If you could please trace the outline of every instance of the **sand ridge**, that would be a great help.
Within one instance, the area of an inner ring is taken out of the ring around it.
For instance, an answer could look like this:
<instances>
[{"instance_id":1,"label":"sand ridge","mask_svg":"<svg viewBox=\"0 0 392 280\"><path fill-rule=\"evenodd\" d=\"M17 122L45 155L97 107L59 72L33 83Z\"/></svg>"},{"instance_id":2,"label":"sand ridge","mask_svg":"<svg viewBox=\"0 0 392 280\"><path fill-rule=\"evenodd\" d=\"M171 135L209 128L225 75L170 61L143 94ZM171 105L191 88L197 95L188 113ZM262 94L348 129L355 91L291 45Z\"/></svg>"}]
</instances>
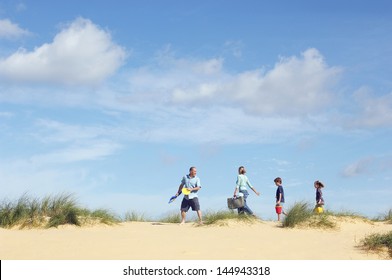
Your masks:
<instances>
[{"instance_id":1,"label":"sand ridge","mask_svg":"<svg viewBox=\"0 0 392 280\"><path fill-rule=\"evenodd\" d=\"M373 233L385 233L392 230L392 225L384 222L369 222L358 220L338 221L338 228L332 230L305 228L282 228L280 223L269 221L261 221L251 224L231 221L223 225L198 226L192 222L184 225L147 222L127 222L112 226L98 225L83 227L69 226L47 229L0 229L0 259L7 260L31 259L48 260L54 259L59 260L193 260L321 260L378 260L388 258L387 254L374 253L366 252L358 247L361 239Z\"/></svg>"}]
</instances>

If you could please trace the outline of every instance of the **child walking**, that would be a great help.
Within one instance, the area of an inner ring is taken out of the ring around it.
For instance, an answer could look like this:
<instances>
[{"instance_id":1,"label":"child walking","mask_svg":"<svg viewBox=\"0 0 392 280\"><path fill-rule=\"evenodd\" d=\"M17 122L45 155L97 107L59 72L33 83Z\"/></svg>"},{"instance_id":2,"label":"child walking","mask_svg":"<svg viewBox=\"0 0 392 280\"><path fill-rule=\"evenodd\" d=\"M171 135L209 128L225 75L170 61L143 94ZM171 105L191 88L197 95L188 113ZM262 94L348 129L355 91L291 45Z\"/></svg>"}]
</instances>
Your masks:
<instances>
[{"instance_id":1,"label":"child walking","mask_svg":"<svg viewBox=\"0 0 392 280\"><path fill-rule=\"evenodd\" d=\"M280 206L282 207L282 211L281 212L285 215L287 215L283 209L283 205L285 201L284 194L284 190L282 184L282 179L279 177L278 177L274 179L274 182L277 187L276 194L276 206ZM280 221L280 217L281 213L279 212L277 212L278 217L278 221Z\"/></svg>"},{"instance_id":2,"label":"child walking","mask_svg":"<svg viewBox=\"0 0 392 280\"><path fill-rule=\"evenodd\" d=\"M314 186L316 190L316 208L320 207L322 208L324 204L324 201L322 192L322 188L324 188L324 184L318 180L314 182Z\"/></svg>"}]
</instances>

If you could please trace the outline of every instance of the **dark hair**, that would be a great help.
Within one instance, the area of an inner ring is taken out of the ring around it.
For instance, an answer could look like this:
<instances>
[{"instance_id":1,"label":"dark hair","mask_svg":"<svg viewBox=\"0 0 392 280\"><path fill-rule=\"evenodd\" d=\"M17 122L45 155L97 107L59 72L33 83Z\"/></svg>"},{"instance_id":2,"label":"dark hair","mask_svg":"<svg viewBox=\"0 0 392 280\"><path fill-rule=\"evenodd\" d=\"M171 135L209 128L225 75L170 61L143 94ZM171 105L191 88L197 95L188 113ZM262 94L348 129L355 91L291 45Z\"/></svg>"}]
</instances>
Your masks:
<instances>
[{"instance_id":1,"label":"dark hair","mask_svg":"<svg viewBox=\"0 0 392 280\"><path fill-rule=\"evenodd\" d=\"M246 172L244 166L240 166L238 169L238 173L241 174L247 173Z\"/></svg>"},{"instance_id":2,"label":"dark hair","mask_svg":"<svg viewBox=\"0 0 392 280\"><path fill-rule=\"evenodd\" d=\"M191 168L190 166L189 172L190 172L194 169L196 169L196 167L192 166Z\"/></svg>"},{"instance_id":3,"label":"dark hair","mask_svg":"<svg viewBox=\"0 0 392 280\"><path fill-rule=\"evenodd\" d=\"M315 182L316 186L323 188L324 186L324 184L318 180L316 181Z\"/></svg>"},{"instance_id":4,"label":"dark hair","mask_svg":"<svg viewBox=\"0 0 392 280\"><path fill-rule=\"evenodd\" d=\"M279 177L278 177L274 179L274 182L277 183L277 182L282 183L282 179Z\"/></svg>"}]
</instances>

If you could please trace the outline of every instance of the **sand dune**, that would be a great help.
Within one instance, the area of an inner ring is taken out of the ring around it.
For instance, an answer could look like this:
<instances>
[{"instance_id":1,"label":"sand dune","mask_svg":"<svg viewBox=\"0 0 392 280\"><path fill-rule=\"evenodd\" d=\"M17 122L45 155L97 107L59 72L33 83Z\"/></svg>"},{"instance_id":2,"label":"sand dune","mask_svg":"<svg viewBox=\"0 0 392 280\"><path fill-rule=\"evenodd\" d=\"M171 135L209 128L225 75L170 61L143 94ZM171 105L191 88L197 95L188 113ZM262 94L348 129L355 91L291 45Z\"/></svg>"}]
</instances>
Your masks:
<instances>
[{"instance_id":1,"label":"sand dune","mask_svg":"<svg viewBox=\"0 0 392 280\"><path fill-rule=\"evenodd\" d=\"M362 238L372 233L384 233L392 230L392 224L377 222L371 223L356 219L350 219L338 222L338 228L331 230L300 228L289 229L280 227L277 222L267 221L262 221L252 224L245 224L237 222L231 222L225 226L196 226L192 223L183 225L146 222L128 222L113 226L102 225L87 227L63 226L56 229L31 229L27 230L11 229L0 229L0 259L7 260L33 259L46 260L54 259L65 260L130 260L134 259L143 260L169 260L176 259L191 260L205 260L209 259L222 260L250 259L275 260L369 260L386 259L387 253L379 254L367 252L358 248L359 243Z\"/></svg>"}]
</instances>

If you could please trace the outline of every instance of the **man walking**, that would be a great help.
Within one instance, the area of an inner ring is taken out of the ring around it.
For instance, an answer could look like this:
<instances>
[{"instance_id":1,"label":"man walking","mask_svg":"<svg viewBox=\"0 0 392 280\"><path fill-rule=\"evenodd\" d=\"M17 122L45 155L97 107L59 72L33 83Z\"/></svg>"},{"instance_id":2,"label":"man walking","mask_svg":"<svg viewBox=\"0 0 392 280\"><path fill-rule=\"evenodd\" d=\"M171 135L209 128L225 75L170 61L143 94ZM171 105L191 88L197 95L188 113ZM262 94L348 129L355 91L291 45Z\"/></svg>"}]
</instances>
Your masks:
<instances>
[{"instance_id":1,"label":"man walking","mask_svg":"<svg viewBox=\"0 0 392 280\"><path fill-rule=\"evenodd\" d=\"M181 224L185 223L186 214L190 207L192 211L196 211L199 219L199 224L202 224L202 213L200 209L200 206L197 193L201 188L200 179L196 176L197 172L196 166L189 169L189 174L184 176L181 181L181 183L178 189L176 196L179 196L184 188L191 193L185 194L181 204Z\"/></svg>"}]
</instances>

